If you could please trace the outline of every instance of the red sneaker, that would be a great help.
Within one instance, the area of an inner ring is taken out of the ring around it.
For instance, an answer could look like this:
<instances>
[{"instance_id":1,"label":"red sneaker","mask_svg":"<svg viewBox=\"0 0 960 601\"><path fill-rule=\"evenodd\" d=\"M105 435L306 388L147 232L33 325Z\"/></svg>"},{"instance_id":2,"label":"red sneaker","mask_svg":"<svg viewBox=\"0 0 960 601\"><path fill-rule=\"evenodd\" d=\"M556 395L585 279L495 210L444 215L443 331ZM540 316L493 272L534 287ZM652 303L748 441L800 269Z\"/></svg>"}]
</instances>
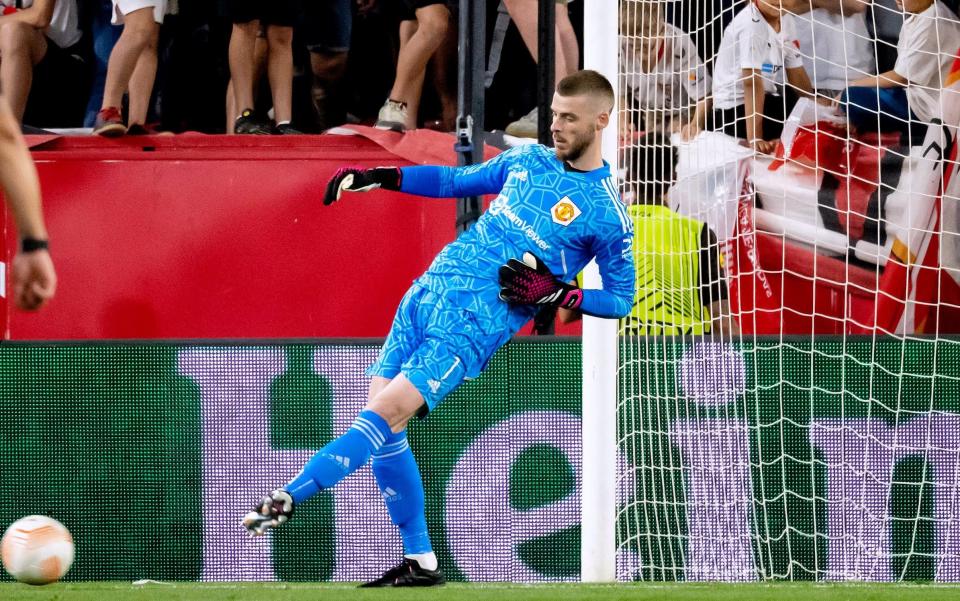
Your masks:
<instances>
[{"instance_id":1,"label":"red sneaker","mask_svg":"<svg viewBox=\"0 0 960 601\"><path fill-rule=\"evenodd\" d=\"M116 137L124 135L127 129L123 122L122 116L120 110L115 107L108 107L98 111L92 134L108 137Z\"/></svg>"}]
</instances>

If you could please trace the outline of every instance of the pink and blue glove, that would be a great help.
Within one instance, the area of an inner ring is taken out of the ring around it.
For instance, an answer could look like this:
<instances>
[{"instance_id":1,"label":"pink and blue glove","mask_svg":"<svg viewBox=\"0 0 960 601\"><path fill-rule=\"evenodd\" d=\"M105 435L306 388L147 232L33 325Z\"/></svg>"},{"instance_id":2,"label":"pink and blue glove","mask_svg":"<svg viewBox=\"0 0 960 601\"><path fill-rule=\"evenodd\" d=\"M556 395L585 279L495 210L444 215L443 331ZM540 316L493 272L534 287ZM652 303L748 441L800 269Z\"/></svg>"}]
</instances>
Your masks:
<instances>
[{"instance_id":1,"label":"pink and blue glove","mask_svg":"<svg viewBox=\"0 0 960 601\"><path fill-rule=\"evenodd\" d=\"M543 261L538 257L529 252L524 252L523 260L511 259L499 269L500 298L508 303L523 305L543 305L568 309L578 309L583 301L583 291L578 287L556 278Z\"/></svg>"}]
</instances>

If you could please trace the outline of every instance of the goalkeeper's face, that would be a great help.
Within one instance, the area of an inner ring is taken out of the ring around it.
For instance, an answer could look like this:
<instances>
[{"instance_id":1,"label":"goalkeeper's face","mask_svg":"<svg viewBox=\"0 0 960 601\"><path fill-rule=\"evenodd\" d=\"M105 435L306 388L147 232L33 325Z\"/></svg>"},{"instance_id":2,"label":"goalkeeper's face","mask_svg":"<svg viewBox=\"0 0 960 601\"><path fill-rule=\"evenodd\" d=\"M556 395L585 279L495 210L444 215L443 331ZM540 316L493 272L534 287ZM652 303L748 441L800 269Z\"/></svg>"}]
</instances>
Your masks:
<instances>
[{"instance_id":1,"label":"goalkeeper's face","mask_svg":"<svg viewBox=\"0 0 960 601\"><path fill-rule=\"evenodd\" d=\"M592 94L565 96L555 93L551 107L553 114L551 130L556 156L562 161L574 162L600 143L600 132L609 122L610 107L606 107L603 100Z\"/></svg>"}]
</instances>

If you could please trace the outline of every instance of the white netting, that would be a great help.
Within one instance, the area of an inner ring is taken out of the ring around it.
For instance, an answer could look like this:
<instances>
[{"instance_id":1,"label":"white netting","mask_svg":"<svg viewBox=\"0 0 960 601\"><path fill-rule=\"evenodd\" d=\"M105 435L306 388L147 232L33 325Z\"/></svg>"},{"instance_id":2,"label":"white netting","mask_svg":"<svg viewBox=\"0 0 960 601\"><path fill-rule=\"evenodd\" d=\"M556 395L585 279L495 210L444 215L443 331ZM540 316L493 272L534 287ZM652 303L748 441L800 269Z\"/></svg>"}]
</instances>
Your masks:
<instances>
[{"instance_id":1,"label":"white netting","mask_svg":"<svg viewBox=\"0 0 960 601\"><path fill-rule=\"evenodd\" d=\"M637 297L633 314L621 323L617 444L624 466L618 473L617 572L621 579L709 580L806 579L960 579L960 239L960 171L956 143L960 114L960 23L949 2L829 0L684 1L620 0L620 179L636 225ZM668 147L677 153L675 176Z\"/></svg>"}]
</instances>

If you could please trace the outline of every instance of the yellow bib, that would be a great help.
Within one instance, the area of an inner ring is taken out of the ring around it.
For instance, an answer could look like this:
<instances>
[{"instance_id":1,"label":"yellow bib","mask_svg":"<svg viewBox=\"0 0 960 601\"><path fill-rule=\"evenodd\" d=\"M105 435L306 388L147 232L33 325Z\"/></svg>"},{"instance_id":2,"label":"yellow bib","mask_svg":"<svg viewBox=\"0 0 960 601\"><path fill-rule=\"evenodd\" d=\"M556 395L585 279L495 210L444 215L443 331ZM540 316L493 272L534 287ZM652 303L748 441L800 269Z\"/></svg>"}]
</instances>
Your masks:
<instances>
[{"instance_id":1,"label":"yellow bib","mask_svg":"<svg viewBox=\"0 0 960 601\"><path fill-rule=\"evenodd\" d=\"M654 336L697 335L709 332L711 324L709 310L703 306L700 297L700 241L703 223L680 215L661 205L631 205L627 208L634 222L634 257L636 265L636 295L632 313L620 321L621 334Z\"/></svg>"}]
</instances>

